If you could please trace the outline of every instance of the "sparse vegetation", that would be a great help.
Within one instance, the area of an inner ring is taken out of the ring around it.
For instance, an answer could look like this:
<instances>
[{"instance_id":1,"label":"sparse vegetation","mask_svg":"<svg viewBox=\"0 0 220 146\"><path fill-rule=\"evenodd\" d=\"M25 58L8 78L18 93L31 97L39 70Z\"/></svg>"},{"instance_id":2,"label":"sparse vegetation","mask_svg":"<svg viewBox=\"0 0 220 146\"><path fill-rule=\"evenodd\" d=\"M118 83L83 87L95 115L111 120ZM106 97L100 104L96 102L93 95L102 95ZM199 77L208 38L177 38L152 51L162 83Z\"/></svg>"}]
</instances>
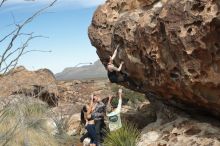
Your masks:
<instances>
[{"instance_id":1,"label":"sparse vegetation","mask_svg":"<svg viewBox=\"0 0 220 146\"><path fill-rule=\"evenodd\" d=\"M44 103L36 99L20 99L14 103L9 104L4 108L0 111L0 145L3 146L32 146L30 145L37 146L61 146L66 144L71 141L70 137L66 135L61 135L57 134L56 129L57 131L56 125L53 121L53 120L49 118L48 114L49 110L47 105Z\"/></svg>"},{"instance_id":2,"label":"sparse vegetation","mask_svg":"<svg viewBox=\"0 0 220 146\"><path fill-rule=\"evenodd\" d=\"M122 128L118 129L118 130L107 134L107 135L104 141L104 146L136 146L136 144L140 136L140 132L138 130L135 126L135 125L130 124L126 123L125 123Z\"/></svg>"}]
</instances>

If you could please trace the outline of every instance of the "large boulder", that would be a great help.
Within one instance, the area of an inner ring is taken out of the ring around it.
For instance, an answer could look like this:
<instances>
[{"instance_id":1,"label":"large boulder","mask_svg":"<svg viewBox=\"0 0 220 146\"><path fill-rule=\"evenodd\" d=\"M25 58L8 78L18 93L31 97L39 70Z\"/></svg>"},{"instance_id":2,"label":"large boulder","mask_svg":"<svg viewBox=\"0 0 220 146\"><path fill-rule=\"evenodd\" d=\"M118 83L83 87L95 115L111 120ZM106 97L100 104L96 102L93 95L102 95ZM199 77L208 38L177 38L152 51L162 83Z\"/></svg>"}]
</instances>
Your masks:
<instances>
[{"instance_id":1,"label":"large boulder","mask_svg":"<svg viewBox=\"0 0 220 146\"><path fill-rule=\"evenodd\" d=\"M153 106L157 114L157 118L156 122L154 122L148 125L142 130L140 138L138 141L138 146L199 146L220 146L220 134L219 121L215 119L206 116L196 115L190 115L185 113L181 110L165 105L161 101L153 99L151 102L152 108Z\"/></svg>"},{"instance_id":2,"label":"large boulder","mask_svg":"<svg viewBox=\"0 0 220 146\"><path fill-rule=\"evenodd\" d=\"M52 106L57 105L58 101L59 94L58 91L55 78L52 72L46 69L42 69L34 72L26 70L24 67L19 67L9 72L7 75L0 77L0 97L5 98L11 95L24 94L22 95L29 96L39 98L47 103Z\"/></svg>"},{"instance_id":3,"label":"large boulder","mask_svg":"<svg viewBox=\"0 0 220 146\"><path fill-rule=\"evenodd\" d=\"M97 53L105 66L109 59L109 55L112 55L117 45L120 46L115 62L118 66L121 60L125 62L123 70L129 73L131 78L136 81L137 84L142 86L139 91L145 93L152 93L158 95L159 98L169 104L180 107L184 109L199 110L205 110L220 118L220 12L220 2L217 0L109 0L103 5L98 7L94 14L92 22L89 28L89 35L92 45L97 48ZM134 90L134 88L125 83L124 85Z\"/></svg>"}]
</instances>

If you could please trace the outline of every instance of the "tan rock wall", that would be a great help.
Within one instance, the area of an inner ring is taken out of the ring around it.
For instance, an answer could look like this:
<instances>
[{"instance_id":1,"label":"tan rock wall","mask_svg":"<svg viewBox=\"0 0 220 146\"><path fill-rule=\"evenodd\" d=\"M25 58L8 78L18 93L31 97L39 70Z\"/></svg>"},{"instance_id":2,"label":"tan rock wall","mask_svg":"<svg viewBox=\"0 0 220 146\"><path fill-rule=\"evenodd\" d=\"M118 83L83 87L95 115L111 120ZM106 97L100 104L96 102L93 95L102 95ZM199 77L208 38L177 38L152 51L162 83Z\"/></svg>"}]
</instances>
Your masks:
<instances>
[{"instance_id":1,"label":"tan rock wall","mask_svg":"<svg viewBox=\"0 0 220 146\"><path fill-rule=\"evenodd\" d=\"M119 53L115 61L115 65L119 65L120 61L126 62L123 71L128 72L137 83L144 86L139 91L144 93L153 92L160 96L164 100L177 106L176 102L200 109L205 109L216 115L220 114L220 23L220 5L218 0L167 0L150 1L132 0L128 1L124 0L108 0L105 4L99 7L94 14L91 26L89 28L89 35L92 45L97 48L97 52L103 64L106 65L109 57L113 52L117 45L120 45ZM126 83L124 86L128 86Z\"/></svg>"}]
</instances>

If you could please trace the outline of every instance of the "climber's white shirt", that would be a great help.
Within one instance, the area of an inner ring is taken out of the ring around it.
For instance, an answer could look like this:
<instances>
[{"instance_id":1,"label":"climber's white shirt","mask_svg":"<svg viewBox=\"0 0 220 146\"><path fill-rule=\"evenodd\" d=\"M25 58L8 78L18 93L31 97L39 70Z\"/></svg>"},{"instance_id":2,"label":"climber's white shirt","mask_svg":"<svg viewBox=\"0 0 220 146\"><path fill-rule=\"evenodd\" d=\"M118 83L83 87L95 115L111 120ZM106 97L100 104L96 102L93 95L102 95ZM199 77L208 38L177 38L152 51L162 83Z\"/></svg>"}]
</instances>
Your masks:
<instances>
[{"instance_id":1,"label":"climber's white shirt","mask_svg":"<svg viewBox=\"0 0 220 146\"><path fill-rule=\"evenodd\" d=\"M120 114L121 110L122 103L122 99L119 99L118 105L116 109L112 112L108 114L107 115L109 123L109 127L110 131L114 131L121 128L122 126Z\"/></svg>"}]
</instances>

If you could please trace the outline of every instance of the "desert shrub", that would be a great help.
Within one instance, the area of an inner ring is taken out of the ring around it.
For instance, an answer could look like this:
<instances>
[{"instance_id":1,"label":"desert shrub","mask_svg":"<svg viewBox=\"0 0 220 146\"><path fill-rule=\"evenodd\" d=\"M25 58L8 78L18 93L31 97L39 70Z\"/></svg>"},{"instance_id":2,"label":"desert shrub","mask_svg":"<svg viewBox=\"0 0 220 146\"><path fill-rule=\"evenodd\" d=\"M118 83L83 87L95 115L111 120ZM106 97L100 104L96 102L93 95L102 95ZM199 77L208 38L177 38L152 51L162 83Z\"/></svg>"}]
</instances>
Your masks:
<instances>
[{"instance_id":1,"label":"desert shrub","mask_svg":"<svg viewBox=\"0 0 220 146\"><path fill-rule=\"evenodd\" d=\"M0 112L0 145L3 146L32 146L30 145L37 146L62 146L64 142L68 141L69 137L61 135L57 135L53 133L55 126L54 128L53 121L51 124L52 119L48 120L49 119L48 114L49 110L48 105L36 99L26 98L26 97L23 99L18 99L17 101L7 105ZM51 127L52 124L52 129Z\"/></svg>"},{"instance_id":2,"label":"desert shrub","mask_svg":"<svg viewBox=\"0 0 220 146\"><path fill-rule=\"evenodd\" d=\"M135 126L136 125L126 123L122 125L124 126L123 127L113 132L108 132L106 137L104 141L104 146L136 146L136 144L140 136L140 132L138 130Z\"/></svg>"}]
</instances>

